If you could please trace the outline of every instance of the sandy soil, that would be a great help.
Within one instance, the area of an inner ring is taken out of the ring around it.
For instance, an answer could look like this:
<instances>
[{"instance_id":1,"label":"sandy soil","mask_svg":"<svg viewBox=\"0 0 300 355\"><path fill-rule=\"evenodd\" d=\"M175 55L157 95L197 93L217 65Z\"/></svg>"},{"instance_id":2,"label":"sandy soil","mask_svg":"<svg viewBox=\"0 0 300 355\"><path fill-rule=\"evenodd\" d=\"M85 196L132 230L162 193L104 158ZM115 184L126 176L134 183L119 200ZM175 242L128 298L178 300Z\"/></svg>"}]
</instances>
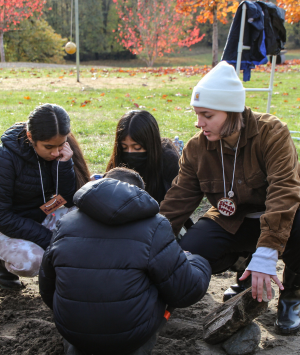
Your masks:
<instances>
[{"instance_id":1,"label":"sandy soil","mask_svg":"<svg viewBox=\"0 0 300 355\"><path fill-rule=\"evenodd\" d=\"M22 278L26 288L19 292L0 290L0 355L15 355L19 354L30 355L63 355L62 339L55 327L51 311L43 304L38 291L38 278ZM209 355L226 354L220 345L211 346L202 341L202 321L204 317L222 302L223 293L230 285L235 283L235 273L229 271L213 276L208 291L203 299L195 305L185 309L178 309L173 312L166 326L162 331L152 355ZM261 330L261 341L256 353L265 355L300 354L300 335L282 336L275 333L273 325L276 315L276 307L278 300L278 291L276 286L276 294L274 299L270 302L268 311L255 320ZM209 204L202 204L193 217L194 221L209 208ZM280 260L277 267L278 275L282 276L283 264Z\"/></svg>"},{"instance_id":2,"label":"sandy soil","mask_svg":"<svg viewBox=\"0 0 300 355\"><path fill-rule=\"evenodd\" d=\"M63 355L62 340L53 323L52 313L43 303L38 292L38 279L37 277L30 279L22 279L27 288L19 292L0 290L0 355L14 355L18 354L31 355ZM220 345L212 346L205 343L202 339L202 319L214 308L221 304L223 292L230 284L234 283L234 272L227 272L213 276L208 292L200 302L188 308L174 311L166 327L161 333L152 355L206 355L225 354ZM276 298L270 302L268 312L256 319L256 323L260 326L262 336L260 344L256 354L272 355L293 354L300 354L300 339L299 335L289 336L280 336L275 333L273 325L276 313L276 306L278 298L278 292L276 292ZM283 264L279 262L278 273L282 274Z\"/></svg>"}]
</instances>

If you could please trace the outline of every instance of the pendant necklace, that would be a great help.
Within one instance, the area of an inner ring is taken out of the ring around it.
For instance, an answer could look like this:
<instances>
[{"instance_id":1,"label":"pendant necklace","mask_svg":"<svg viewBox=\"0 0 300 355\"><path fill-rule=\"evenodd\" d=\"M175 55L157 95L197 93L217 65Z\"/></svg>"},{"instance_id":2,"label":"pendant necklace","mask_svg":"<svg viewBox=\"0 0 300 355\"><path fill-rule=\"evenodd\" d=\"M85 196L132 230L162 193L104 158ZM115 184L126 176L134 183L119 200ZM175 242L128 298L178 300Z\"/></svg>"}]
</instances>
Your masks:
<instances>
[{"instance_id":1,"label":"pendant necklace","mask_svg":"<svg viewBox=\"0 0 300 355\"><path fill-rule=\"evenodd\" d=\"M224 197L220 199L217 203L217 208L220 213L225 216L231 216L235 214L236 210L236 203L231 199L234 195L233 188L235 171L237 154L240 138L240 134L239 136L236 148L234 161L233 174L231 186L230 190L228 193L228 198L226 195L226 187L225 178L224 165L223 154L222 145L222 141L220 140L221 153L222 163L223 176L224 190Z\"/></svg>"},{"instance_id":2,"label":"pendant necklace","mask_svg":"<svg viewBox=\"0 0 300 355\"><path fill-rule=\"evenodd\" d=\"M59 163L61 158L57 161L57 165L56 188L56 193L50 201L46 202L45 194L44 189L42 175L41 168L38 156L39 155L35 152L37 156L37 158L39 169L41 183L43 195L44 203L40 208L43 212L47 215L53 212L63 205L67 202L62 196L58 194L58 177Z\"/></svg>"}]
</instances>

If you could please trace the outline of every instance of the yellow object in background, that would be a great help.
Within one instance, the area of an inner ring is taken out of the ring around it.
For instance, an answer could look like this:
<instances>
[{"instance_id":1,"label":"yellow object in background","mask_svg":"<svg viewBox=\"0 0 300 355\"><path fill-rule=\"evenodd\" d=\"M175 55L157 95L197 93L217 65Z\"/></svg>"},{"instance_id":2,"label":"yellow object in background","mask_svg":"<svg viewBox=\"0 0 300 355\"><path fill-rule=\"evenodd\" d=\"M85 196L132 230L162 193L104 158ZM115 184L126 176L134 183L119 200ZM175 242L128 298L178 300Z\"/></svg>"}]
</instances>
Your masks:
<instances>
[{"instance_id":1,"label":"yellow object in background","mask_svg":"<svg viewBox=\"0 0 300 355\"><path fill-rule=\"evenodd\" d=\"M75 43L73 42L68 42L65 46L65 51L69 54L73 54L75 53L77 48Z\"/></svg>"}]
</instances>

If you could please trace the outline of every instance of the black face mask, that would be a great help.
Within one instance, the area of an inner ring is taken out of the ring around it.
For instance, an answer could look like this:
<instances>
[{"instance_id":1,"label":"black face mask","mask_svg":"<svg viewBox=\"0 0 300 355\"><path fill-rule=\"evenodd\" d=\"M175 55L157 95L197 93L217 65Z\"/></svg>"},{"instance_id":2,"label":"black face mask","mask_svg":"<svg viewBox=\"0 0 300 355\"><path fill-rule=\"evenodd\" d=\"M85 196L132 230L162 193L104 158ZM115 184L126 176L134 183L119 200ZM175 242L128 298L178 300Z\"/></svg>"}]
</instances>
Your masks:
<instances>
[{"instance_id":1,"label":"black face mask","mask_svg":"<svg viewBox=\"0 0 300 355\"><path fill-rule=\"evenodd\" d=\"M127 152L123 152L122 155L122 160L129 168L134 169L139 172L145 168L147 160L147 152L136 153L136 152L131 153Z\"/></svg>"}]
</instances>

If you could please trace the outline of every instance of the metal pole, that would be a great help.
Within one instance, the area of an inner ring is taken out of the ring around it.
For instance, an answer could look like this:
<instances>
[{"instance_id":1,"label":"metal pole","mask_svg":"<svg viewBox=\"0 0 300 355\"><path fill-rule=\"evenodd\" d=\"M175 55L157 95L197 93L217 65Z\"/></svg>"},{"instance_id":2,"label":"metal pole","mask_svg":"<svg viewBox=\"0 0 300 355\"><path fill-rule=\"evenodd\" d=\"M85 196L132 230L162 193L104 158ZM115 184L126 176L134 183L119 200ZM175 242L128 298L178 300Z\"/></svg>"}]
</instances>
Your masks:
<instances>
[{"instance_id":1,"label":"metal pole","mask_svg":"<svg viewBox=\"0 0 300 355\"><path fill-rule=\"evenodd\" d=\"M246 4L243 4L242 9L241 23L240 28L240 32L238 46L238 53L237 57L236 70L238 76L240 73L241 60L243 48L243 42L244 32L246 13L247 8Z\"/></svg>"},{"instance_id":2,"label":"metal pole","mask_svg":"<svg viewBox=\"0 0 300 355\"><path fill-rule=\"evenodd\" d=\"M77 82L80 82L79 75L79 67L80 63L79 54L79 15L78 4L78 0L75 0L75 18L76 36L76 59L77 77Z\"/></svg>"},{"instance_id":3,"label":"metal pole","mask_svg":"<svg viewBox=\"0 0 300 355\"><path fill-rule=\"evenodd\" d=\"M270 78L269 89L268 99L267 108L267 113L270 113L270 109L272 96L273 86L275 70L276 61L277 57L276 55L273 55L272 58L271 74Z\"/></svg>"}]
</instances>

